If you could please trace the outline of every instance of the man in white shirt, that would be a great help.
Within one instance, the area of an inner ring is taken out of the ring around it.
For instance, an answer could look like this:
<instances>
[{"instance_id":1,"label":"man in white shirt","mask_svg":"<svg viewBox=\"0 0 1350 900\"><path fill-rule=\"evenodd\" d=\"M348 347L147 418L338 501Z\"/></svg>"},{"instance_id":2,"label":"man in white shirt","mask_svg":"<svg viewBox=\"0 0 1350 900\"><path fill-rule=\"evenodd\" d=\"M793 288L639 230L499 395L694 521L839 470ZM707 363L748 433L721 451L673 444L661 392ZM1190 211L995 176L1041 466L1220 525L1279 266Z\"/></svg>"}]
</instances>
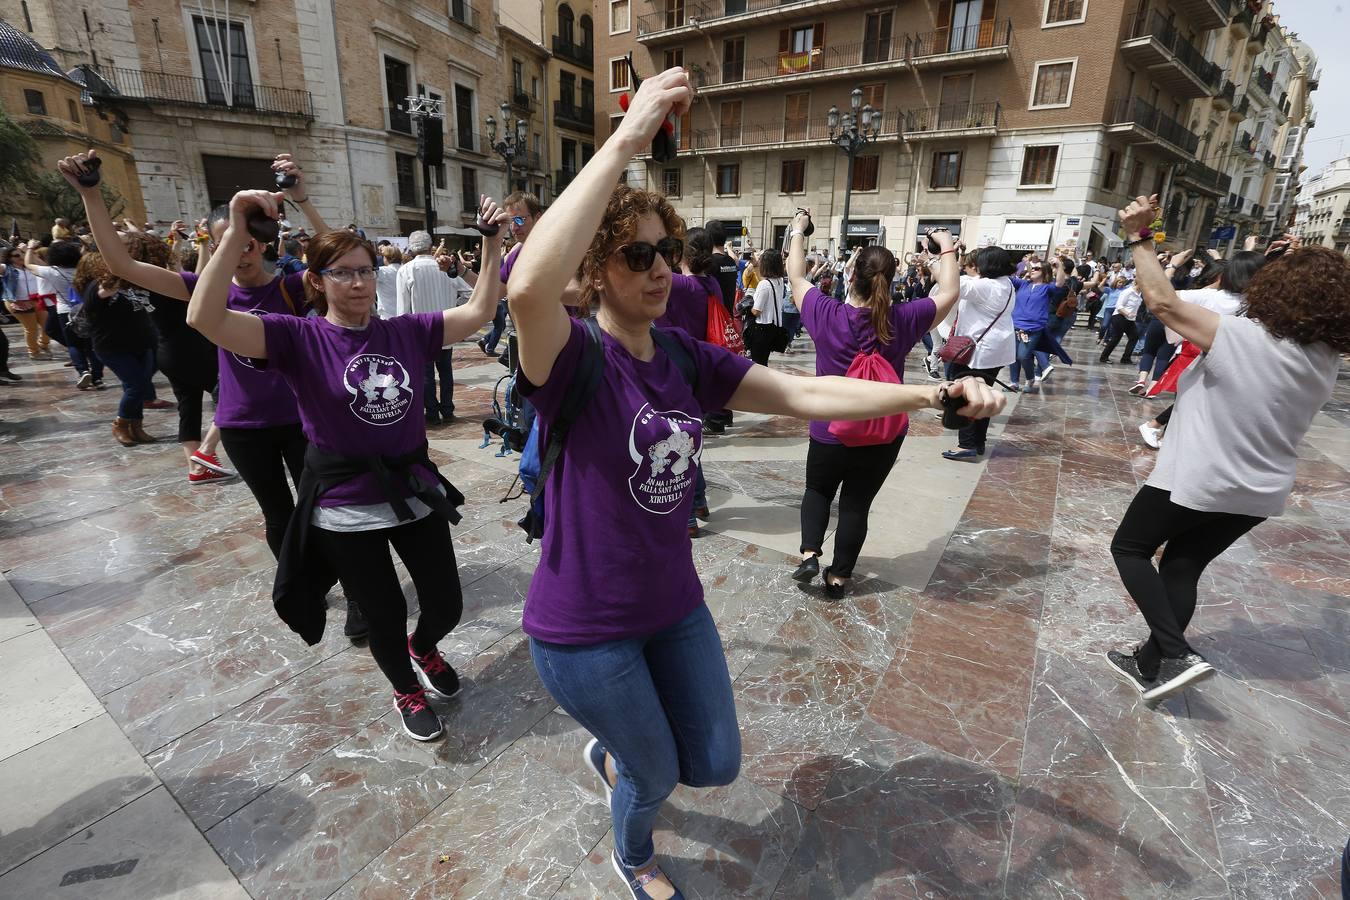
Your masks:
<instances>
[{"instance_id":1,"label":"man in white shirt","mask_svg":"<svg viewBox=\"0 0 1350 900\"><path fill-rule=\"evenodd\" d=\"M1131 358L1139 336L1136 320L1142 301L1142 296L1133 283L1120 294L1109 327L1107 341L1098 360L1103 363L1109 362L1109 356L1124 335L1126 339L1126 345L1120 362L1127 365L1133 363Z\"/></svg>"},{"instance_id":2,"label":"man in white shirt","mask_svg":"<svg viewBox=\"0 0 1350 900\"><path fill-rule=\"evenodd\" d=\"M431 234L420 229L409 236L408 250L415 257L399 269L397 279L396 314L442 312L460 305L473 290L462 278L449 276L441 268L433 254ZM425 375L424 406L427 424L431 426L454 421L452 349L445 346L438 355L427 363ZM440 377L441 392L437 403L436 382L437 373Z\"/></svg>"}]
</instances>

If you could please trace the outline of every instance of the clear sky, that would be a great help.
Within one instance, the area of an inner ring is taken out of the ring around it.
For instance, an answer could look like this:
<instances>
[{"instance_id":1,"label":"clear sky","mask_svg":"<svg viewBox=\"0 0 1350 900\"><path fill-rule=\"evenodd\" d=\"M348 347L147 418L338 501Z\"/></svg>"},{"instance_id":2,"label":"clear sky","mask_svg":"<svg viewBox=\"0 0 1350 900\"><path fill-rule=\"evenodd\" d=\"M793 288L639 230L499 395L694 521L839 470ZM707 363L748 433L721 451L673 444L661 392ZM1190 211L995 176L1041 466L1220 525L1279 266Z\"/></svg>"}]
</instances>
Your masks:
<instances>
[{"instance_id":1,"label":"clear sky","mask_svg":"<svg viewBox=\"0 0 1350 900\"><path fill-rule=\"evenodd\" d=\"M1332 160L1350 154L1350 101L1341 93L1350 82L1350 56L1345 45L1350 38L1350 0L1276 0L1276 9L1282 24L1310 46L1317 55L1321 76L1319 89L1311 94L1318 125L1310 132L1304 151L1304 162L1308 167L1308 176L1315 173Z\"/></svg>"}]
</instances>

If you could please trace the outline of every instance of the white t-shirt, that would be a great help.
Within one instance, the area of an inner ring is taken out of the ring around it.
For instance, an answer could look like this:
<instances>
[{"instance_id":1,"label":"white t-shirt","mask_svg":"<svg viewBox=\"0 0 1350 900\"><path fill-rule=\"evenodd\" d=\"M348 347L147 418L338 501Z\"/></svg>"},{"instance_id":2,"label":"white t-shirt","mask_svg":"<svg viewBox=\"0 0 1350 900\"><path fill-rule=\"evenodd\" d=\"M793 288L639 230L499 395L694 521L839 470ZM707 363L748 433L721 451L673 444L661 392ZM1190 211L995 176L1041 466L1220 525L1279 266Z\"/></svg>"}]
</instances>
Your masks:
<instances>
[{"instance_id":1,"label":"white t-shirt","mask_svg":"<svg viewBox=\"0 0 1350 900\"><path fill-rule=\"evenodd\" d=\"M1218 313L1222 316L1236 316L1244 301L1244 296L1215 288L1204 288L1178 291L1178 295L1182 300L1199 305ZM1166 338L1169 343L1176 344L1182 339L1180 335L1170 329L1166 329Z\"/></svg>"},{"instance_id":2,"label":"white t-shirt","mask_svg":"<svg viewBox=\"0 0 1350 900\"><path fill-rule=\"evenodd\" d=\"M401 263L386 263L378 268L376 275L377 316L382 319L389 319L397 314L397 275L402 266Z\"/></svg>"},{"instance_id":3,"label":"white t-shirt","mask_svg":"<svg viewBox=\"0 0 1350 900\"><path fill-rule=\"evenodd\" d=\"M1119 315L1131 321L1136 320L1138 312L1143 300L1142 295L1136 287L1132 284L1123 290L1119 296L1114 311L1114 315Z\"/></svg>"},{"instance_id":4,"label":"white t-shirt","mask_svg":"<svg viewBox=\"0 0 1350 900\"><path fill-rule=\"evenodd\" d=\"M402 266L396 277L396 314L440 312L457 307L473 290L458 276L452 278L442 271L432 255L423 253Z\"/></svg>"},{"instance_id":5,"label":"white t-shirt","mask_svg":"<svg viewBox=\"0 0 1350 900\"><path fill-rule=\"evenodd\" d=\"M993 279L963 275L960 279L960 296L953 333L970 337L978 342L969 366L973 369L995 368L1011 364L1017 356L1012 318L1015 301L1015 289L1007 276Z\"/></svg>"},{"instance_id":6,"label":"white t-shirt","mask_svg":"<svg viewBox=\"0 0 1350 900\"><path fill-rule=\"evenodd\" d=\"M787 279L783 278L764 279L757 285L754 293L753 308L760 310L755 322L761 324L782 324L782 301L789 291Z\"/></svg>"},{"instance_id":7,"label":"white t-shirt","mask_svg":"<svg viewBox=\"0 0 1350 900\"><path fill-rule=\"evenodd\" d=\"M15 299L22 300L34 294L42 293L37 277L30 271L16 266L13 270L15 280Z\"/></svg>"},{"instance_id":8,"label":"white t-shirt","mask_svg":"<svg viewBox=\"0 0 1350 900\"><path fill-rule=\"evenodd\" d=\"M1171 501L1189 509L1264 517L1281 516L1295 480L1298 447L1319 409L1331 398L1339 366L1339 355L1325 343L1306 345L1274 338L1254 319L1234 316L1220 318L1213 346L1185 371L1179 381L1177 402L1155 467L1146 484L1171 493Z\"/></svg>"},{"instance_id":9,"label":"white t-shirt","mask_svg":"<svg viewBox=\"0 0 1350 900\"><path fill-rule=\"evenodd\" d=\"M56 294L56 309L58 314L63 313L70 314L71 308L68 299L68 295L73 286L73 279L76 271L72 268L61 268L42 265L28 266L28 271L37 277L39 294Z\"/></svg>"}]
</instances>

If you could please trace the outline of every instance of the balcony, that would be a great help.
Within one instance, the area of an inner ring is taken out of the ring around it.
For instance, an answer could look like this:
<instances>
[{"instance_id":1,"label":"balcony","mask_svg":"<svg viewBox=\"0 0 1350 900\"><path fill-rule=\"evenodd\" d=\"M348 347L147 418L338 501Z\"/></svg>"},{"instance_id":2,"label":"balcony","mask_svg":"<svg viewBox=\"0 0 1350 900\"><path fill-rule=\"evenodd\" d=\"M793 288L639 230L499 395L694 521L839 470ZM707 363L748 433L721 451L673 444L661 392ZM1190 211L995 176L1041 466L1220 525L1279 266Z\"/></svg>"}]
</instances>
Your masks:
<instances>
[{"instance_id":1,"label":"balcony","mask_svg":"<svg viewBox=\"0 0 1350 900\"><path fill-rule=\"evenodd\" d=\"M1119 51L1128 63L1147 69L1152 79L1176 96L1195 98L1212 95L1221 88L1222 70L1182 37L1178 31L1161 16L1155 12L1150 14L1136 14L1127 18L1127 29Z\"/></svg>"},{"instance_id":2,"label":"balcony","mask_svg":"<svg viewBox=\"0 0 1350 900\"><path fill-rule=\"evenodd\" d=\"M1231 110L1235 102L1236 88L1234 83L1224 78L1221 88L1214 98L1213 104L1216 109Z\"/></svg>"},{"instance_id":3,"label":"balcony","mask_svg":"<svg viewBox=\"0 0 1350 900\"><path fill-rule=\"evenodd\" d=\"M561 127L587 134L594 134L594 119L595 111L593 106L576 105L557 99L554 103L554 118L555 124Z\"/></svg>"},{"instance_id":4,"label":"balcony","mask_svg":"<svg viewBox=\"0 0 1350 900\"><path fill-rule=\"evenodd\" d=\"M594 49L592 44L579 44L556 35L552 39L552 51L555 56L567 62L588 70L593 69L594 61Z\"/></svg>"},{"instance_id":5,"label":"balcony","mask_svg":"<svg viewBox=\"0 0 1350 900\"><path fill-rule=\"evenodd\" d=\"M1172 0L1172 8L1199 32L1220 28L1228 24L1230 17L1230 7L1229 0Z\"/></svg>"},{"instance_id":6,"label":"balcony","mask_svg":"<svg viewBox=\"0 0 1350 900\"><path fill-rule=\"evenodd\" d=\"M1250 111L1250 98L1244 93L1242 97L1236 102L1229 112L1230 118L1240 121L1246 117Z\"/></svg>"},{"instance_id":7,"label":"balcony","mask_svg":"<svg viewBox=\"0 0 1350 900\"><path fill-rule=\"evenodd\" d=\"M906 55L914 68L962 65L978 61L1005 60L1009 57L1012 34L1011 19L985 21L971 26L941 29L908 37Z\"/></svg>"},{"instance_id":8,"label":"balcony","mask_svg":"<svg viewBox=\"0 0 1350 900\"><path fill-rule=\"evenodd\" d=\"M743 26L751 26L782 19L784 15L807 14L818 11L836 12L844 9L876 5L870 0L702 0L698 3L681 0L666 0L662 9L636 18L637 40L645 45L665 43L687 37L724 31Z\"/></svg>"},{"instance_id":9,"label":"balcony","mask_svg":"<svg viewBox=\"0 0 1350 900\"><path fill-rule=\"evenodd\" d=\"M511 94L511 105L516 109L528 115L532 110L534 101L530 94L520 87L516 87Z\"/></svg>"},{"instance_id":10,"label":"balcony","mask_svg":"<svg viewBox=\"0 0 1350 900\"><path fill-rule=\"evenodd\" d=\"M512 163L516 168L528 171L542 171L541 160L540 154L533 151L517 151Z\"/></svg>"},{"instance_id":11,"label":"balcony","mask_svg":"<svg viewBox=\"0 0 1350 900\"><path fill-rule=\"evenodd\" d=\"M1178 168L1177 175L1178 180L1191 186L1201 193L1220 198L1227 194L1231 186L1231 177L1199 162L1189 162Z\"/></svg>"},{"instance_id":12,"label":"balcony","mask_svg":"<svg viewBox=\"0 0 1350 900\"><path fill-rule=\"evenodd\" d=\"M695 131L691 140L692 149L706 155L722 152L736 152L749 149L762 150L777 148L794 148L808 146L826 146L830 144L828 128L822 117L818 119L788 121L778 120L757 124L744 123ZM901 114L894 111L885 113L879 141L895 140L900 134Z\"/></svg>"},{"instance_id":13,"label":"balcony","mask_svg":"<svg viewBox=\"0 0 1350 900\"><path fill-rule=\"evenodd\" d=\"M225 109L240 113L272 115L312 120L314 116L312 97L308 91L283 88L249 82L233 84L233 96L227 97L224 86L219 80L141 70L133 68L79 66L87 72L85 82L90 95L99 99L131 100L185 107L220 110Z\"/></svg>"},{"instance_id":14,"label":"balcony","mask_svg":"<svg viewBox=\"0 0 1350 900\"><path fill-rule=\"evenodd\" d=\"M1265 151L1262 156L1262 161L1265 166L1270 169L1276 168L1277 159L1274 153L1270 151Z\"/></svg>"},{"instance_id":15,"label":"balcony","mask_svg":"<svg viewBox=\"0 0 1350 900\"><path fill-rule=\"evenodd\" d=\"M553 190L555 196L561 193L577 175L578 171L566 169L560 169L555 172Z\"/></svg>"},{"instance_id":16,"label":"balcony","mask_svg":"<svg viewBox=\"0 0 1350 900\"><path fill-rule=\"evenodd\" d=\"M1318 89L1320 85L1320 69L1315 70L1307 76L1307 87L1310 92Z\"/></svg>"},{"instance_id":17,"label":"balcony","mask_svg":"<svg viewBox=\"0 0 1350 900\"><path fill-rule=\"evenodd\" d=\"M714 76L701 68L694 72L695 83L701 95L714 95L814 81L903 69L907 65L904 57L905 37L897 36L886 42L872 41L818 48L802 53L781 53L722 65Z\"/></svg>"},{"instance_id":18,"label":"balcony","mask_svg":"<svg viewBox=\"0 0 1350 900\"><path fill-rule=\"evenodd\" d=\"M1255 13L1249 3L1241 2L1240 7L1230 21L1230 27L1237 37L1250 38L1255 29Z\"/></svg>"},{"instance_id":19,"label":"balcony","mask_svg":"<svg viewBox=\"0 0 1350 900\"><path fill-rule=\"evenodd\" d=\"M958 104L906 111L902 121L902 135L905 141L913 141L990 136L996 134L1001 114L1000 104L996 101Z\"/></svg>"},{"instance_id":20,"label":"balcony","mask_svg":"<svg viewBox=\"0 0 1350 900\"><path fill-rule=\"evenodd\" d=\"M1156 149L1185 161L1194 159L1200 138L1180 123L1163 113L1140 97L1112 100L1108 107L1108 131L1119 134L1132 143L1145 143L1156 142Z\"/></svg>"},{"instance_id":21,"label":"balcony","mask_svg":"<svg viewBox=\"0 0 1350 900\"><path fill-rule=\"evenodd\" d=\"M1273 73L1263 68L1258 68L1248 80L1247 87L1249 95L1253 96L1258 106L1266 106L1273 105L1274 101L1271 92L1273 88Z\"/></svg>"},{"instance_id":22,"label":"balcony","mask_svg":"<svg viewBox=\"0 0 1350 900\"><path fill-rule=\"evenodd\" d=\"M1247 154L1255 154L1256 150L1255 140L1250 132L1243 131L1234 142L1234 148Z\"/></svg>"}]
</instances>

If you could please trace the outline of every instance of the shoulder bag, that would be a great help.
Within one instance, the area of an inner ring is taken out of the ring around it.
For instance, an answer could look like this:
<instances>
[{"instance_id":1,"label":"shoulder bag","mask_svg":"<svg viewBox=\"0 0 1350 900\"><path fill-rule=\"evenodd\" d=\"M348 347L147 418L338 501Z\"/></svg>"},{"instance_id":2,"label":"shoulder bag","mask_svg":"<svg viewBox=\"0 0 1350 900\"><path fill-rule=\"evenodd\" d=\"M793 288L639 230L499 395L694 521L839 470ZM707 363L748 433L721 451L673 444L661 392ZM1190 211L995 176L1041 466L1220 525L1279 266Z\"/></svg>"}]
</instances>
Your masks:
<instances>
[{"instance_id":1,"label":"shoulder bag","mask_svg":"<svg viewBox=\"0 0 1350 900\"><path fill-rule=\"evenodd\" d=\"M959 314L953 322L951 334L938 351L938 358L950 363L969 366L978 345L1006 311L1015 293L1015 288L1010 284L1008 298L1000 312L994 317L978 338L973 339L966 335L960 335L956 333L959 322Z\"/></svg>"}]
</instances>

